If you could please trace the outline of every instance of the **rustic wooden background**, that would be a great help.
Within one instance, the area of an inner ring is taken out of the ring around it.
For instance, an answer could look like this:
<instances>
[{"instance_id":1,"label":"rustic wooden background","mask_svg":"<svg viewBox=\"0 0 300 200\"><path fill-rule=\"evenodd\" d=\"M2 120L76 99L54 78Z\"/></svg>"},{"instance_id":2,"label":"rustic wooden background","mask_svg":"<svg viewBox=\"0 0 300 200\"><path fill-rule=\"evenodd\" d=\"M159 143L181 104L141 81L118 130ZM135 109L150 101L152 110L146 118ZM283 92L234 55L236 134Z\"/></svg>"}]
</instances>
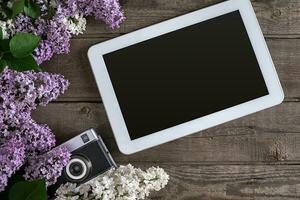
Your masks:
<instances>
[{"instance_id":1,"label":"rustic wooden background","mask_svg":"<svg viewBox=\"0 0 300 200\"><path fill-rule=\"evenodd\" d=\"M89 20L86 34L72 39L71 54L58 56L44 66L44 70L64 74L72 83L66 94L48 106L37 110L33 115L38 122L49 124L56 134L59 142L66 140L86 129L94 126L101 135L111 151L113 156L119 164L131 163L144 168L156 165L164 167L171 177L169 184L165 189L152 195L150 199L169 200L235 199L300 199L300 147L300 89L300 0L253 0L253 5L264 33L278 72L286 95L285 101L281 105L205 131L129 156L122 155L117 148L86 56L88 47L92 45L158 22L219 2L221 0L128 0L122 2L126 13L127 19L120 29L113 31L102 24L93 20Z\"/></svg>"}]
</instances>

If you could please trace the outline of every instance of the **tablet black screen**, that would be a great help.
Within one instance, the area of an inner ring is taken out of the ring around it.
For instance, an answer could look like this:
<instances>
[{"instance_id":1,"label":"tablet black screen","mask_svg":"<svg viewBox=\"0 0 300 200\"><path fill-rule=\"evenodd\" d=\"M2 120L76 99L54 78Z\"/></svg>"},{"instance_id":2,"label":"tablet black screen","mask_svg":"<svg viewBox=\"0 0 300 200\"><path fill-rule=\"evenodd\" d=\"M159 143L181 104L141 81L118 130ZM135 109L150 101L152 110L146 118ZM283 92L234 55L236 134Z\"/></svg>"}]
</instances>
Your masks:
<instances>
[{"instance_id":1,"label":"tablet black screen","mask_svg":"<svg viewBox=\"0 0 300 200\"><path fill-rule=\"evenodd\" d=\"M177 125L215 112L267 95L268 92L254 52L241 17L239 11L231 13L178 30L104 55L104 59L131 138L134 139Z\"/></svg>"}]
</instances>

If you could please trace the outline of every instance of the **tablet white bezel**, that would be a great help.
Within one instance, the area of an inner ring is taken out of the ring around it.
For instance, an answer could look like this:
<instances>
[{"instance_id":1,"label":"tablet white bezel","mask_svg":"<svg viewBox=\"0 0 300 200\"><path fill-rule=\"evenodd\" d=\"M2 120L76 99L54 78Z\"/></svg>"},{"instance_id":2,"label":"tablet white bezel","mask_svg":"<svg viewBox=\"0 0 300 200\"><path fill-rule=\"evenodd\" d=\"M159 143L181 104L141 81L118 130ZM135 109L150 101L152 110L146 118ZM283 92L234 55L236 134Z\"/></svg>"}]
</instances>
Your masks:
<instances>
[{"instance_id":1,"label":"tablet white bezel","mask_svg":"<svg viewBox=\"0 0 300 200\"><path fill-rule=\"evenodd\" d=\"M165 21L118 37L93 46L88 50L88 55L93 72L114 134L120 151L125 154L130 154L161 144L180 138L229 121L273 106L281 103L284 99L284 95L271 57L251 4L250 0L230 0L188 14ZM243 20L258 61L269 92L269 95L208 115L149 135L137 139L131 140L116 96L102 55L112 52L117 50L173 31L232 12L239 10Z\"/></svg>"}]
</instances>

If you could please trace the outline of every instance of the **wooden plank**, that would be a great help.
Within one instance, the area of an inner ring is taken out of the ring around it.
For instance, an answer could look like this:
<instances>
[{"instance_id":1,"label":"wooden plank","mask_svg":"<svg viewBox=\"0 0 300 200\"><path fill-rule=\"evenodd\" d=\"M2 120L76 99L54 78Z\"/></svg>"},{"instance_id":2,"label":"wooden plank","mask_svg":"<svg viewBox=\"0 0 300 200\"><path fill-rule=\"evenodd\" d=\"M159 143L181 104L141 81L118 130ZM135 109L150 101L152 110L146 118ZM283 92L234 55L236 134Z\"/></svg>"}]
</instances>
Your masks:
<instances>
[{"instance_id":1,"label":"wooden plank","mask_svg":"<svg viewBox=\"0 0 300 200\"><path fill-rule=\"evenodd\" d=\"M293 102L287 102L279 106L260 112L190 136L129 156L121 155L118 150L102 104L98 103L53 103L43 108L39 108L33 115L36 120L41 123L46 123L52 128L60 142L64 141L93 126L104 139L116 160L122 162L144 161L151 162L192 162L196 161L207 162L221 162L225 161L238 162L251 162L258 161L262 162L277 161L300 161L300 149L296 147L300 146L300 104Z\"/></svg>"},{"instance_id":2,"label":"wooden plank","mask_svg":"<svg viewBox=\"0 0 300 200\"><path fill-rule=\"evenodd\" d=\"M120 29L114 30L109 29L101 22L97 22L94 20L90 19L88 23L86 35L80 37L97 37L100 35L104 35L114 33L126 33L141 28L190 12L213 4L218 2L222 2L222 0L211 0L199 1L187 0L183 1L165 0L164 1L158 0L129 0L124 3L124 8L127 19L121 27ZM300 2L297 0L253 0L252 2L259 21L262 27L264 34L272 36L287 37L298 37L300 33L300 23L297 12L299 12Z\"/></svg>"},{"instance_id":3,"label":"wooden plank","mask_svg":"<svg viewBox=\"0 0 300 200\"><path fill-rule=\"evenodd\" d=\"M152 194L150 199L155 200L226 200L267 200L295 200L300 198L300 192L299 188L300 182L300 165L232 165L206 166L194 164L188 165L181 164L175 165L170 164L168 165L159 165L162 167L169 173L170 177L169 184L162 190ZM141 165L141 167L147 168L150 165Z\"/></svg>"},{"instance_id":4,"label":"wooden plank","mask_svg":"<svg viewBox=\"0 0 300 200\"><path fill-rule=\"evenodd\" d=\"M108 38L91 38L89 39L74 39L71 43L71 52L67 55L58 56L54 57L50 63L46 63L43 68L47 71L64 74L70 81L71 85L69 89L63 97L58 100L61 101L100 101L99 93L97 89L87 57L87 51L90 46L99 42L106 40ZM300 39L269 39L267 41L284 89L286 97L289 99L298 100L300 97L300 70L299 66L300 60Z\"/></svg>"}]
</instances>

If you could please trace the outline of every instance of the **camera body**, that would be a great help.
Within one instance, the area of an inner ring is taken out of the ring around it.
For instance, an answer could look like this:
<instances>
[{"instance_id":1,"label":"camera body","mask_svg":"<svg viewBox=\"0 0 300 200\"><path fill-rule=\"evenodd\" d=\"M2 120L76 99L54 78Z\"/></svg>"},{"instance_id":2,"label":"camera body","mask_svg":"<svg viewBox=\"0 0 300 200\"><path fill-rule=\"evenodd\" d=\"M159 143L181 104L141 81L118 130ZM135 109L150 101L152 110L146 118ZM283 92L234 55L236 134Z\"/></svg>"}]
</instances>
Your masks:
<instances>
[{"instance_id":1,"label":"camera body","mask_svg":"<svg viewBox=\"0 0 300 200\"><path fill-rule=\"evenodd\" d=\"M71 153L71 157L70 161L63 171L61 176L58 179L55 185L53 185L48 188L48 192L50 196L54 195L56 190L60 185L68 182L80 184L84 183L114 167L117 167L114 161L101 138L97 134L94 129L89 129L62 144L57 147L66 147Z\"/></svg>"}]
</instances>

